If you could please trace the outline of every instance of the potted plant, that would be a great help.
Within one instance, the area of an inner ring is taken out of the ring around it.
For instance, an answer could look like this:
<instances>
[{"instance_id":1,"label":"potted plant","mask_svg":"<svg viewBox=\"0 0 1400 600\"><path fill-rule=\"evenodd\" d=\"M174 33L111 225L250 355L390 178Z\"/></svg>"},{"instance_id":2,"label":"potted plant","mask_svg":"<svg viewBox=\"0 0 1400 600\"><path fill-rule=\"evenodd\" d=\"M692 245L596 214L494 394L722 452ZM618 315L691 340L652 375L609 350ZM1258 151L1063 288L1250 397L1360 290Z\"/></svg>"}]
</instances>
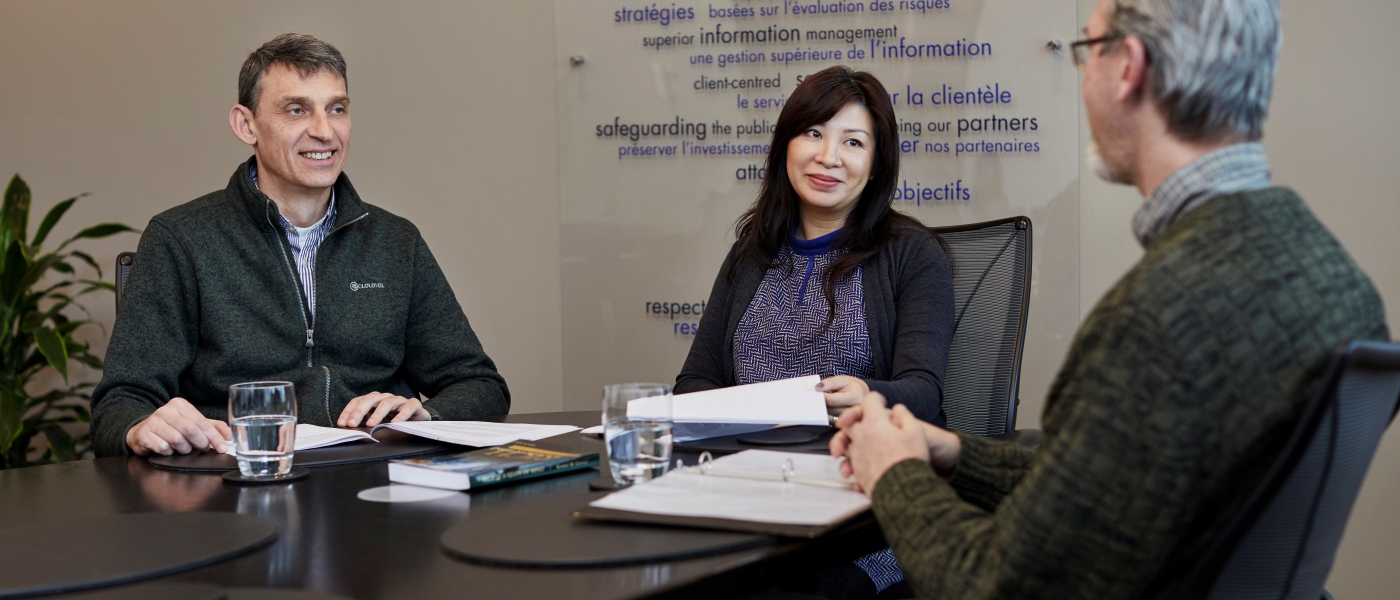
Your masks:
<instances>
[{"instance_id":1,"label":"potted plant","mask_svg":"<svg viewBox=\"0 0 1400 600\"><path fill-rule=\"evenodd\" d=\"M85 325L101 325L90 319L72 319L67 313L72 309L87 312L77 300L84 295L103 290L115 291L114 283L102 280L102 270L97 260L85 252L69 249L70 244L81 239L97 239L136 229L117 223L104 223L83 229L48 253L42 247L53 227L83 194L58 203L47 212L31 239L27 236L32 193L17 174L6 188L0 210L0 336L0 469L77 459L90 447L89 434L73 435L63 428L67 424L85 424L92 420L89 405L94 382L69 383L69 362L76 361L98 371L103 367L101 359L90 352L90 345L75 339L72 334ZM62 377L63 385L37 393L32 391L37 379L50 368ZM74 258L96 269L97 279L79 279L74 268ZM31 444L40 432L48 440L41 456L33 462L29 458Z\"/></svg>"}]
</instances>

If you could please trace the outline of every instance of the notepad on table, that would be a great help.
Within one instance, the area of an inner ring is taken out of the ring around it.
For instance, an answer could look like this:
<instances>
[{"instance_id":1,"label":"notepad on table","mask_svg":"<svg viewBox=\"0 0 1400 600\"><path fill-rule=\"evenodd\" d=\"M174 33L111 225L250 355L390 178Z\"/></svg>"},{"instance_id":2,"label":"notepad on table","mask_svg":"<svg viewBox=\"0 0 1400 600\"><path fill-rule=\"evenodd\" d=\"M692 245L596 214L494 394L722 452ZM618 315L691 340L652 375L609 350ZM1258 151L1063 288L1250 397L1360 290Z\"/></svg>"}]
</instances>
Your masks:
<instances>
[{"instance_id":1,"label":"notepad on table","mask_svg":"<svg viewBox=\"0 0 1400 600\"><path fill-rule=\"evenodd\" d=\"M853 490L852 481L841 478L837 459L823 455L755 450L748 450L712 461L705 467L688 467L670 472L660 478L613 493L575 512L575 517L750 531L796 537L815 537L870 508L867 496Z\"/></svg>"}]
</instances>

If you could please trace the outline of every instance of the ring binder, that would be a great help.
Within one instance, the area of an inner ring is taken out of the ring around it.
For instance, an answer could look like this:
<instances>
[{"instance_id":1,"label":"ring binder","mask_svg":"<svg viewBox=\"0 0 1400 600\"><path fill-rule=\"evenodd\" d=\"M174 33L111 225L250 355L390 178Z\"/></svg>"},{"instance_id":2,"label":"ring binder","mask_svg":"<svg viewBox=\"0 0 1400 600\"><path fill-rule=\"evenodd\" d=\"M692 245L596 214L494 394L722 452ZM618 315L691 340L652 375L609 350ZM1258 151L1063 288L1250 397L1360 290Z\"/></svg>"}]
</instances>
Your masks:
<instances>
[{"instance_id":1,"label":"ring binder","mask_svg":"<svg viewBox=\"0 0 1400 600\"><path fill-rule=\"evenodd\" d=\"M856 483L854 478L838 481L826 479L798 477L795 466L791 459L784 459L779 472L772 476L754 472L714 469L714 459L710 452L702 452L699 458L699 465L687 467L681 467L676 470L683 472L704 475L766 481L778 481L808 485L814 485L844 489L855 489Z\"/></svg>"},{"instance_id":2,"label":"ring binder","mask_svg":"<svg viewBox=\"0 0 1400 600\"><path fill-rule=\"evenodd\" d=\"M642 485L635 485L594 501L574 512L575 517L666 525L724 529L811 538L821 535L863 514L869 514L870 499L854 490L854 482L841 476L839 460L826 455L756 450L748 450L716 459L710 453L702 453L699 464L689 467L681 466Z\"/></svg>"}]
</instances>

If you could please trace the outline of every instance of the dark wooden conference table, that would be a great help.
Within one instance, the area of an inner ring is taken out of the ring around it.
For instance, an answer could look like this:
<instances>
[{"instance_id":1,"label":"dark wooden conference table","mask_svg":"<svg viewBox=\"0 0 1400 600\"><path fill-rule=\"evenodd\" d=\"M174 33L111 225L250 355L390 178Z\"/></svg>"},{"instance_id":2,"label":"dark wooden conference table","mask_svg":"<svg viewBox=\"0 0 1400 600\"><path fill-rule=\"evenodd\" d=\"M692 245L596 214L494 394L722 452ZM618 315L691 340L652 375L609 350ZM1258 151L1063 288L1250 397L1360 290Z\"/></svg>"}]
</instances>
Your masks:
<instances>
[{"instance_id":1,"label":"dark wooden conference table","mask_svg":"<svg viewBox=\"0 0 1400 600\"><path fill-rule=\"evenodd\" d=\"M220 475L162 470L137 457L115 457L0 471L0 528L50 523L125 513L202 511L243 513L274 522L279 534L273 543L229 560L150 581L197 582L228 586L262 586L331 592L353 598L549 598L604 599L667 597L692 598L731 598L766 589L800 575L860 556L882 547L883 541L872 519L864 517L834 533L812 540L774 538L772 543L740 551L694 559L605 568L532 568L493 566L454 557L445 552L440 538L448 529L466 521L499 529L500 537L551 545L550 523L569 526L557 517L604 495L587 487L601 472L592 470L461 493L444 499L409 503L378 503L358 499L359 491L389 484L386 461L314 468L308 480L265 486L237 486L224 483ZM592 426L599 422L598 411L509 415L506 422ZM602 440L575 432L547 440L573 449L604 453ZM696 459L693 453L677 452L688 464ZM522 515L539 515L538 523L522 521ZM136 547L113 551L141 552ZM618 524L607 527L648 527Z\"/></svg>"}]
</instances>

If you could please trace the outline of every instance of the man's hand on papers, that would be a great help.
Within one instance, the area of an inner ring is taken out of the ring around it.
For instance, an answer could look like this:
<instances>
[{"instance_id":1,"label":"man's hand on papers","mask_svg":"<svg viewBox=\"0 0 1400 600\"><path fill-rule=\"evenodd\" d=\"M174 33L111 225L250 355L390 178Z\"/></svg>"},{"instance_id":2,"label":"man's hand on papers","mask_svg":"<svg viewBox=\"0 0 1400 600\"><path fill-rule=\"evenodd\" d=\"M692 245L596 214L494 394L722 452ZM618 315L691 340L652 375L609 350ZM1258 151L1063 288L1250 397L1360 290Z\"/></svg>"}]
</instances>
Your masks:
<instances>
[{"instance_id":1,"label":"man's hand on papers","mask_svg":"<svg viewBox=\"0 0 1400 600\"><path fill-rule=\"evenodd\" d=\"M849 376L834 376L824 379L818 383L815 389L823 393L828 412L833 415L837 415L847 408L858 405L869 391L869 387L862 379Z\"/></svg>"},{"instance_id":2,"label":"man's hand on papers","mask_svg":"<svg viewBox=\"0 0 1400 600\"><path fill-rule=\"evenodd\" d=\"M215 450L222 453L228 448L232 435L227 423L207 418L185 399L176 397L155 411L151 416L131 427L126 434L126 444L134 454L142 456L157 454L168 456L174 453L187 454L193 451L204 451Z\"/></svg>"},{"instance_id":3,"label":"man's hand on papers","mask_svg":"<svg viewBox=\"0 0 1400 600\"><path fill-rule=\"evenodd\" d=\"M389 414L397 411L397 415L389 422L420 421L431 420L431 416L416 397L412 399L381 392L373 392L353 399L343 410L336 423L338 427L358 427L362 424L366 427L373 427L385 421Z\"/></svg>"},{"instance_id":4,"label":"man's hand on papers","mask_svg":"<svg viewBox=\"0 0 1400 600\"><path fill-rule=\"evenodd\" d=\"M841 466L841 475L848 477L854 474L859 490L868 496L872 494L876 484L887 470L900 462L913 458L929 462L931 454L930 444L925 434L929 425L920 421L901 404L887 410L884 395L873 392L866 395L860 404L843 412L837 423L840 430L831 441L831 456L848 458Z\"/></svg>"}]
</instances>

